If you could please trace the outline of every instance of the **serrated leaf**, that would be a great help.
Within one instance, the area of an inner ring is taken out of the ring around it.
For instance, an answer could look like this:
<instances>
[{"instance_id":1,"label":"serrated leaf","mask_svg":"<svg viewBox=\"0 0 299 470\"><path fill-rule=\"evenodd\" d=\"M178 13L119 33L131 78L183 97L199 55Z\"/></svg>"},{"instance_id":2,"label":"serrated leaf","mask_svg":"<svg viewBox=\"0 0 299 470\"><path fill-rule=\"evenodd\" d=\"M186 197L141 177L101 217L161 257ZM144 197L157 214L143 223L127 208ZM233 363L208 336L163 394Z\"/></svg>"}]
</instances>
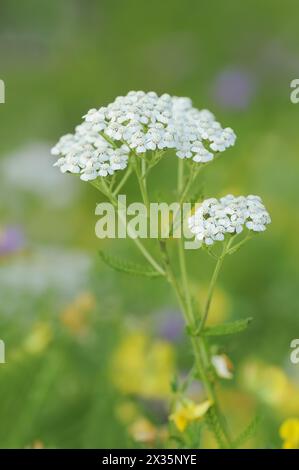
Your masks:
<instances>
[{"instance_id":1,"label":"serrated leaf","mask_svg":"<svg viewBox=\"0 0 299 470\"><path fill-rule=\"evenodd\" d=\"M161 276L159 273L144 266L130 262L131 261L124 260L118 257L109 255L101 250L99 253L101 258L104 262L107 265L111 268L117 271L126 273L132 275L139 276L143 276L153 278Z\"/></svg>"},{"instance_id":2,"label":"serrated leaf","mask_svg":"<svg viewBox=\"0 0 299 470\"><path fill-rule=\"evenodd\" d=\"M245 330L248 326L252 320L252 316L248 318L218 325L207 327L204 329L203 334L207 336L215 336L228 335L238 333Z\"/></svg>"},{"instance_id":3,"label":"serrated leaf","mask_svg":"<svg viewBox=\"0 0 299 470\"><path fill-rule=\"evenodd\" d=\"M214 435L220 449L224 449L227 447L221 426L219 422L219 419L214 406L212 406L208 411L204 418L209 427L211 431Z\"/></svg>"},{"instance_id":4,"label":"serrated leaf","mask_svg":"<svg viewBox=\"0 0 299 470\"><path fill-rule=\"evenodd\" d=\"M239 447L256 434L258 426L259 426L261 420L260 416L257 415L249 424L240 434L234 441L233 444L233 448L237 448Z\"/></svg>"}]
</instances>

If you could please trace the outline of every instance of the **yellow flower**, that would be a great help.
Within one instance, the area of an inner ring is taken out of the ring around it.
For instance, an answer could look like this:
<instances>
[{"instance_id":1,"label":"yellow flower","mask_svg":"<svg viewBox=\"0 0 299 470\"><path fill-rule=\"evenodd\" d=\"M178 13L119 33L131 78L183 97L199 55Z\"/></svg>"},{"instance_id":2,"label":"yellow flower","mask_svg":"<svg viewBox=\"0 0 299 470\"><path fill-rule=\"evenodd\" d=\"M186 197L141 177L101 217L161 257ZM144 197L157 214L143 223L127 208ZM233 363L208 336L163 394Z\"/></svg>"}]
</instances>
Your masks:
<instances>
[{"instance_id":1,"label":"yellow flower","mask_svg":"<svg viewBox=\"0 0 299 470\"><path fill-rule=\"evenodd\" d=\"M43 449L45 448L44 443L40 440L38 439L36 440L31 444L25 447L25 449Z\"/></svg>"},{"instance_id":2,"label":"yellow flower","mask_svg":"<svg viewBox=\"0 0 299 470\"><path fill-rule=\"evenodd\" d=\"M122 340L112 359L112 380L117 387L123 392L127 394L135 394L140 395L146 398L166 398L170 396L170 383L174 374L174 351L170 343L160 340L151 341L151 339L142 332L137 331L129 334Z\"/></svg>"},{"instance_id":3,"label":"yellow flower","mask_svg":"<svg viewBox=\"0 0 299 470\"><path fill-rule=\"evenodd\" d=\"M289 384L288 377L282 369L276 366L267 364L257 361L245 363L241 378L246 387L257 395L265 402L273 406L280 406L288 398Z\"/></svg>"},{"instance_id":4,"label":"yellow flower","mask_svg":"<svg viewBox=\"0 0 299 470\"><path fill-rule=\"evenodd\" d=\"M280 436L284 442L283 443L283 448L286 449L299 449L299 419L295 418L289 418L282 423L279 430Z\"/></svg>"},{"instance_id":5,"label":"yellow flower","mask_svg":"<svg viewBox=\"0 0 299 470\"><path fill-rule=\"evenodd\" d=\"M299 411L299 403L298 399L299 389L298 384L295 382L286 374L284 370L276 366L271 365L258 361L251 361L243 365L241 374L239 377L242 383L247 389L255 394L266 403L275 408L283 416L294 415L298 415Z\"/></svg>"},{"instance_id":6,"label":"yellow flower","mask_svg":"<svg viewBox=\"0 0 299 470\"><path fill-rule=\"evenodd\" d=\"M52 340L53 338L53 332L51 326L46 322L40 322L35 325L32 330L23 343L23 347L25 351L31 354L38 354L44 351Z\"/></svg>"},{"instance_id":7,"label":"yellow flower","mask_svg":"<svg viewBox=\"0 0 299 470\"><path fill-rule=\"evenodd\" d=\"M119 404L118 405L115 410L117 418L123 423L125 424L132 423L136 418L138 415L138 409L136 405L130 401L126 401Z\"/></svg>"},{"instance_id":8,"label":"yellow flower","mask_svg":"<svg viewBox=\"0 0 299 470\"><path fill-rule=\"evenodd\" d=\"M88 311L94 309L96 305L96 300L93 294L89 292L83 292L75 299L74 303L74 306L83 311Z\"/></svg>"},{"instance_id":9,"label":"yellow flower","mask_svg":"<svg viewBox=\"0 0 299 470\"><path fill-rule=\"evenodd\" d=\"M185 399L177 404L176 409L174 413L170 415L170 420L172 420L177 428L180 432L184 432L189 423L196 421L201 419L212 405L211 401L207 400L199 404L197 404L191 400Z\"/></svg>"},{"instance_id":10,"label":"yellow flower","mask_svg":"<svg viewBox=\"0 0 299 470\"><path fill-rule=\"evenodd\" d=\"M141 417L135 421L129 428L129 432L133 438L136 442L147 443L149 443L154 442L157 436L157 428L147 419L143 417Z\"/></svg>"},{"instance_id":11,"label":"yellow flower","mask_svg":"<svg viewBox=\"0 0 299 470\"><path fill-rule=\"evenodd\" d=\"M226 291L216 286L210 308L207 325L213 325L224 322L229 316L231 307L231 303L230 298ZM205 304L208 291L208 286L202 286L198 291L198 286L193 285L192 289L198 301L200 306L203 308Z\"/></svg>"},{"instance_id":12,"label":"yellow flower","mask_svg":"<svg viewBox=\"0 0 299 470\"><path fill-rule=\"evenodd\" d=\"M95 298L90 292L84 292L75 298L75 300L64 309L61 315L61 322L69 329L71 333L76 334L81 334L85 332L88 322L90 312L95 306Z\"/></svg>"}]
</instances>

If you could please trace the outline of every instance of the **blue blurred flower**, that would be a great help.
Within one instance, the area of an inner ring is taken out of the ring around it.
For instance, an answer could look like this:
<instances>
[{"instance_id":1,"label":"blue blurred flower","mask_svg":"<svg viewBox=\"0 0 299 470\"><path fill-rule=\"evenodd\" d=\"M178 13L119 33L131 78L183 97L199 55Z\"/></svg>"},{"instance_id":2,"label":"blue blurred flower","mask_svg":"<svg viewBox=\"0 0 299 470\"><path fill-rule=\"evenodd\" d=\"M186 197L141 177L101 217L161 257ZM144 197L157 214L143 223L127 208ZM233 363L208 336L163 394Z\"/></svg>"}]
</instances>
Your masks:
<instances>
[{"instance_id":1,"label":"blue blurred flower","mask_svg":"<svg viewBox=\"0 0 299 470\"><path fill-rule=\"evenodd\" d=\"M158 322L157 328L159 336L169 341L174 342L178 341L182 338L183 334L184 327L184 323L181 312L176 310L166 310L158 313L157 318L158 316Z\"/></svg>"},{"instance_id":2,"label":"blue blurred flower","mask_svg":"<svg viewBox=\"0 0 299 470\"><path fill-rule=\"evenodd\" d=\"M8 226L0 230L0 255L6 255L14 253L24 248L25 242L24 235L22 231L19 227L15 226Z\"/></svg>"},{"instance_id":3,"label":"blue blurred flower","mask_svg":"<svg viewBox=\"0 0 299 470\"><path fill-rule=\"evenodd\" d=\"M216 77L212 86L212 95L216 102L221 106L225 108L239 110L244 109L248 107L256 91L256 78L249 72L240 68L234 67L225 69Z\"/></svg>"}]
</instances>

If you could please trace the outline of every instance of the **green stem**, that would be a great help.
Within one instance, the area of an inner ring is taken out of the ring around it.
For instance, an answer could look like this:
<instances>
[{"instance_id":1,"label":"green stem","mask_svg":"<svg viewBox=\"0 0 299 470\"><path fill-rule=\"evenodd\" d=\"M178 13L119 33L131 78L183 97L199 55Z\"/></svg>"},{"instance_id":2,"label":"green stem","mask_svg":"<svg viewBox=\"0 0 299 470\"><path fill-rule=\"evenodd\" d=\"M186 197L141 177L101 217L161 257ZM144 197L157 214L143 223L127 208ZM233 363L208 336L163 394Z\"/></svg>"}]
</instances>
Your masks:
<instances>
[{"instance_id":1,"label":"green stem","mask_svg":"<svg viewBox=\"0 0 299 470\"><path fill-rule=\"evenodd\" d=\"M246 237L238 243L237 244L233 244L227 252L229 255L234 253L244 244L249 240L251 239L253 235L252 233L248 233Z\"/></svg>"},{"instance_id":2,"label":"green stem","mask_svg":"<svg viewBox=\"0 0 299 470\"><path fill-rule=\"evenodd\" d=\"M179 159L178 164L178 183L177 192L179 199L179 208L175 213L173 217L173 221L172 226L170 230L170 235L172 235L177 227L181 221L180 217L178 221L177 218L180 210L182 215L185 215L182 209L182 205L186 202L186 197L191 187L197 176L203 167L203 165L197 164L193 164L191 170L190 174L186 181L185 186L184 185L184 159Z\"/></svg>"},{"instance_id":3,"label":"green stem","mask_svg":"<svg viewBox=\"0 0 299 470\"><path fill-rule=\"evenodd\" d=\"M98 133L112 146L112 147L116 149L119 148L119 147L116 142L102 131Z\"/></svg>"},{"instance_id":4,"label":"green stem","mask_svg":"<svg viewBox=\"0 0 299 470\"><path fill-rule=\"evenodd\" d=\"M132 172L132 168L129 166L124 176L121 180L118 185L113 192L113 196L116 196L119 192L126 182L127 180L130 176Z\"/></svg>"},{"instance_id":5,"label":"green stem","mask_svg":"<svg viewBox=\"0 0 299 470\"><path fill-rule=\"evenodd\" d=\"M165 272L161 266L160 266L149 252L140 241L138 238L133 238L131 237L135 244L139 250L147 260L157 272L163 276L165 276Z\"/></svg>"},{"instance_id":6,"label":"green stem","mask_svg":"<svg viewBox=\"0 0 299 470\"><path fill-rule=\"evenodd\" d=\"M149 173L159 162L163 156L165 152L164 150L159 150L161 151L155 151L154 154L153 158L149 162L144 176L145 179L146 177Z\"/></svg>"},{"instance_id":7,"label":"green stem","mask_svg":"<svg viewBox=\"0 0 299 470\"><path fill-rule=\"evenodd\" d=\"M163 276L165 276L165 272L158 262L156 261L150 253L145 247L142 243L139 238L138 239L133 231L132 233L128 226L127 228L128 234L135 244L139 250L145 258L157 272ZM114 195L110 191L104 180L101 184L95 181L92 181L92 185L97 189L103 193L110 201L117 210L118 208L118 202ZM118 212L120 218L123 223L127 222L122 214L122 211Z\"/></svg>"},{"instance_id":8,"label":"green stem","mask_svg":"<svg viewBox=\"0 0 299 470\"><path fill-rule=\"evenodd\" d=\"M206 390L208 397L213 404L218 424L222 431L227 447L231 447L231 441L226 428L224 419L222 416L213 384L209 376L210 359L208 351L203 338L191 336L191 341L195 359L195 363L202 381ZM194 328L196 321L196 317L193 310L192 298L190 288L187 271L184 246L182 236L179 240L178 251L180 268L182 280L183 294L180 291L175 276L171 274L168 278L174 289L180 302L187 326ZM181 191L183 179L183 162L179 160L178 171L178 192ZM166 268L165 269L167 273L173 273L169 260Z\"/></svg>"},{"instance_id":9,"label":"green stem","mask_svg":"<svg viewBox=\"0 0 299 470\"><path fill-rule=\"evenodd\" d=\"M225 241L223 246L223 250L216 263L212 276L209 286L208 292L203 315L200 326L198 332L198 336L202 332L206 323L208 317L211 304L216 284L219 275L225 256L230 253L230 248L235 236L234 234L231 238Z\"/></svg>"},{"instance_id":10,"label":"green stem","mask_svg":"<svg viewBox=\"0 0 299 470\"><path fill-rule=\"evenodd\" d=\"M205 363L207 352L204 348L205 346L202 338L191 337L191 342L195 360L195 365L209 399L213 404L214 409L218 427L221 428L223 436L227 443L225 446L229 448L231 442L226 431L223 418L220 411L213 385L210 380L206 365ZM168 281L172 287L177 298L185 320L186 326L192 329L194 326L194 321L193 312L190 313L186 305L186 300L184 296L185 292L182 293L175 274L171 265L166 248L166 241L160 241L160 243L166 276ZM215 428L215 436L217 430Z\"/></svg>"},{"instance_id":11,"label":"green stem","mask_svg":"<svg viewBox=\"0 0 299 470\"><path fill-rule=\"evenodd\" d=\"M194 320L193 315L192 300L190 291L189 286L189 282L188 280L186 264L184 248L184 241L182 237L183 236L181 236L178 241L178 251L180 268L181 272L183 289L185 294L186 299L186 303L189 319Z\"/></svg>"},{"instance_id":12,"label":"green stem","mask_svg":"<svg viewBox=\"0 0 299 470\"><path fill-rule=\"evenodd\" d=\"M183 159L179 159L178 164L178 194L182 194L181 193L183 189L184 177L184 161Z\"/></svg>"},{"instance_id":13,"label":"green stem","mask_svg":"<svg viewBox=\"0 0 299 470\"><path fill-rule=\"evenodd\" d=\"M146 186L146 182L144 177L146 170L146 163L144 159L146 157L138 157L138 159L136 159L135 166L136 175L138 180L140 190L142 198L147 210L147 214L149 218L149 211L150 209L149 204L149 200ZM141 158L141 162L140 164L140 160Z\"/></svg>"},{"instance_id":14,"label":"green stem","mask_svg":"<svg viewBox=\"0 0 299 470\"><path fill-rule=\"evenodd\" d=\"M180 205L184 203L187 195L191 187L197 176L203 167L203 165L193 163L191 169L189 177L187 178L185 186L184 187L181 183L180 187L178 184L178 188L180 196L179 201ZM179 178L183 181L183 175ZM183 163L183 160L180 161ZM180 169L180 164L179 167Z\"/></svg>"},{"instance_id":15,"label":"green stem","mask_svg":"<svg viewBox=\"0 0 299 470\"><path fill-rule=\"evenodd\" d=\"M215 267L210 283L208 291L208 293L205 305L202 319L200 325L198 333L199 335L202 331L206 323L208 316L213 295L216 284L219 274L221 268L224 260L224 256L221 256L218 260Z\"/></svg>"}]
</instances>

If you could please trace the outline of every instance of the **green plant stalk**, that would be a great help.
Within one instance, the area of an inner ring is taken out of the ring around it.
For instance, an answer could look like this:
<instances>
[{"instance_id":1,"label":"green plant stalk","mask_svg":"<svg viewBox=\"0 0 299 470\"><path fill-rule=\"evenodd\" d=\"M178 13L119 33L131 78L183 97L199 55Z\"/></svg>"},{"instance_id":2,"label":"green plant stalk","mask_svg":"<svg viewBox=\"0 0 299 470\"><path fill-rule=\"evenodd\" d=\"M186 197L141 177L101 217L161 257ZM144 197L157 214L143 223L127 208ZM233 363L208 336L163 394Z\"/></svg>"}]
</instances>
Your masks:
<instances>
[{"instance_id":1,"label":"green plant stalk","mask_svg":"<svg viewBox=\"0 0 299 470\"><path fill-rule=\"evenodd\" d=\"M208 293L204 309L202 320L198 332L198 336L202 332L206 323L208 316L215 287L224 259L227 254L230 254L231 246L235 236L234 235L224 243L223 250L217 261L212 276L209 286Z\"/></svg>"},{"instance_id":2,"label":"green plant stalk","mask_svg":"<svg viewBox=\"0 0 299 470\"><path fill-rule=\"evenodd\" d=\"M190 189L195 178L195 171L193 166L189 177L186 181L186 183L184 187L183 188L181 184L177 185L180 187L179 192L179 203L181 204L184 202L187 195ZM178 163L182 162L183 164L183 160L179 160L181 161ZM182 176L181 178L180 177L181 181L183 180Z\"/></svg>"},{"instance_id":3,"label":"green plant stalk","mask_svg":"<svg viewBox=\"0 0 299 470\"><path fill-rule=\"evenodd\" d=\"M132 169L129 165L128 168L124 176L121 180L117 186L114 190L112 194L114 195L112 196L117 196L117 195L126 182L127 180L130 176L132 172Z\"/></svg>"},{"instance_id":4,"label":"green plant stalk","mask_svg":"<svg viewBox=\"0 0 299 470\"><path fill-rule=\"evenodd\" d=\"M136 246L144 257L149 263L157 272L163 276L165 276L165 272L159 264L136 236L136 235L128 230L128 236L132 239ZM92 183L94 187L104 194L110 201L117 210L118 208L118 202L113 194L109 190L109 189L104 181L102 181L102 186L96 183ZM125 219L120 211L119 216L122 222L125 223Z\"/></svg>"},{"instance_id":5,"label":"green plant stalk","mask_svg":"<svg viewBox=\"0 0 299 470\"><path fill-rule=\"evenodd\" d=\"M217 428L221 428L224 439L227 441L226 447L230 447L230 441L223 423L223 418L221 417L219 407L213 384L210 380L207 369L206 358L206 352L203 348L203 339L197 338L191 336L191 343L195 360L195 364L197 371L200 376L209 399L213 404L215 411L215 419L217 419ZM166 277L174 291L183 314L186 326L190 328L194 328L194 320L193 313L188 309L186 299L179 286L175 273L174 273L165 247L162 248L164 261L164 266L166 273ZM218 442L218 439L215 428L214 432Z\"/></svg>"},{"instance_id":6,"label":"green plant stalk","mask_svg":"<svg viewBox=\"0 0 299 470\"><path fill-rule=\"evenodd\" d=\"M138 238L128 232L128 234L132 239L139 250L155 270L166 278L172 287L175 293L182 311L187 328L194 329L196 323L196 319L193 310L191 293L190 292L186 265L185 254L182 236L179 240L179 261L182 279L183 293L181 290L174 272L171 266L164 242L160 242L164 264L164 270L157 262L143 245ZM205 344L203 338L191 336L191 342L195 359L195 364L205 388L208 397L213 404L217 426L221 430L226 442L225 447L231 447L231 442L225 426L224 419L221 414L218 403L216 394L214 389L214 385L210 379L208 370L210 362L209 354ZM135 168L143 200L148 209L149 205L149 200L146 185L143 177L145 168L139 167L139 163L137 160ZM117 201L104 180L100 183L92 184L107 197L116 208L117 206ZM178 188L178 192L182 191L183 179L183 161L179 159ZM216 428L214 432L217 439Z\"/></svg>"},{"instance_id":7,"label":"green plant stalk","mask_svg":"<svg viewBox=\"0 0 299 470\"><path fill-rule=\"evenodd\" d=\"M172 234L176 228L176 219L180 210L183 215L182 206L186 201L186 197L191 187L197 176L203 167L202 165L198 165L198 167L192 166L190 174L186 181L184 186L184 167L183 169L184 160L179 158L178 171L178 184L177 193L179 205L179 209L175 213L173 217L173 221L171 229L169 234ZM181 217L177 224L182 223Z\"/></svg>"},{"instance_id":8,"label":"green plant stalk","mask_svg":"<svg viewBox=\"0 0 299 470\"><path fill-rule=\"evenodd\" d=\"M163 156L165 152L165 150L159 150L154 152L154 155L151 161L149 161L145 172L143 176L145 178L149 173L159 162Z\"/></svg>"},{"instance_id":9,"label":"green plant stalk","mask_svg":"<svg viewBox=\"0 0 299 470\"><path fill-rule=\"evenodd\" d=\"M222 432L227 442L228 447L230 447L230 439L228 435L227 431L224 425L224 419L221 414L219 405L214 386L212 382L209 377L210 358L205 344L204 339L199 336L197 337L191 337L191 341L199 374L202 380L206 390L208 396L211 402L213 403L219 424L221 426ZM192 310L192 301L188 281L185 277L186 275L185 259L184 250L182 255L180 257L180 263L182 263L181 270L183 279L184 291L187 298L187 305L191 305L191 313L190 315L192 323L190 326L195 325L195 316Z\"/></svg>"},{"instance_id":10,"label":"green plant stalk","mask_svg":"<svg viewBox=\"0 0 299 470\"><path fill-rule=\"evenodd\" d=\"M202 380L209 398L213 403L219 426L220 426L228 447L231 447L231 440L229 436L225 425L225 421L221 414L220 409L214 387L214 385L210 380L208 370L207 370L210 366L210 356L203 338L199 337L191 337L191 341L194 353L196 365L200 376ZM193 311L192 299L190 291L186 265L185 252L183 244L183 239L181 236L178 241L179 261L185 300L187 301L181 303L183 307L185 304L185 320L188 326L194 327L196 323L196 318ZM178 170L178 192L180 192L183 179L183 161L179 159ZM213 288L211 291L211 297L209 302L211 302L213 292ZM220 263L217 269L218 273L221 267ZM218 275L214 279L214 287ZM177 283L172 286L176 289Z\"/></svg>"},{"instance_id":11,"label":"green plant stalk","mask_svg":"<svg viewBox=\"0 0 299 470\"><path fill-rule=\"evenodd\" d=\"M251 239L253 235L252 233L248 233L246 237L238 243L231 246L230 244L230 249L227 250L227 254L229 254L229 255L234 253L249 240Z\"/></svg>"},{"instance_id":12,"label":"green plant stalk","mask_svg":"<svg viewBox=\"0 0 299 470\"><path fill-rule=\"evenodd\" d=\"M225 245L224 248L222 255L219 257L215 266L209 286L208 293L204 309L203 315L198 332L199 336L203 330L207 320L213 295L217 280L224 260L225 252Z\"/></svg>"},{"instance_id":13,"label":"green plant stalk","mask_svg":"<svg viewBox=\"0 0 299 470\"><path fill-rule=\"evenodd\" d=\"M149 203L149 199L147 191L146 182L144 176L146 172L146 161L140 157L136 157L135 167L136 175L138 180L139 186L143 201L146 207L147 211L147 217L149 217L149 209L150 211Z\"/></svg>"},{"instance_id":14,"label":"green plant stalk","mask_svg":"<svg viewBox=\"0 0 299 470\"><path fill-rule=\"evenodd\" d=\"M185 252L183 244L183 238L178 239L179 253L179 261L182 279L183 292L181 290L171 264L167 251L165 241L160 240L160 245L166 278L173 289L183 314L186 326L193 330L196 324L196 319L193 310L191 293L190 292L185 256ZM231 441L225 426L225 421L221 414L215 391L214 386L209 377L209 371L207 370L210 366L210 358L203 338L191 336L191 340L195 361L196 368L203 383L208 397L213 404L215 417L215 421L217 421L217 427L214 431L216 439L218 440L217 435L218 429L221 429L224 438L226 442L225 447L231 447ZM184 177L183 166L183 160L179 160L178 171L178 193L181 191Z\"/></svg>"}]
</instances>

